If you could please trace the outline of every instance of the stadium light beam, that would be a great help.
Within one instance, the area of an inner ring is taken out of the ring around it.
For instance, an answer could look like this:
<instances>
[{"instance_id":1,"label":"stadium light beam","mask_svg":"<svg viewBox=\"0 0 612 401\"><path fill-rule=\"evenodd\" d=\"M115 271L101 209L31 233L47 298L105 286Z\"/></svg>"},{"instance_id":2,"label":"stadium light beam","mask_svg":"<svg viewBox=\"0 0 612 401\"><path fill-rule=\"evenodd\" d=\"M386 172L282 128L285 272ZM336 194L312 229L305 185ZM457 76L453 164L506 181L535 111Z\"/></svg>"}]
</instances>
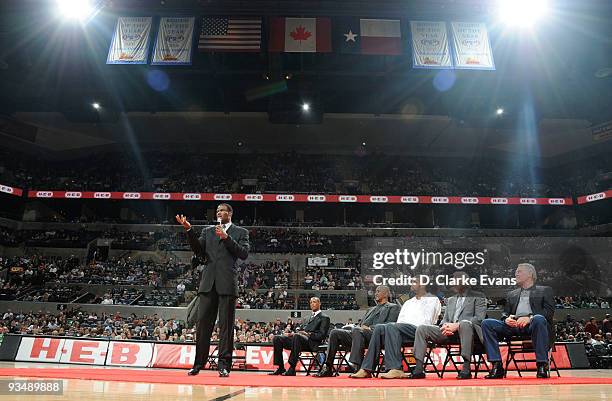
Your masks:
<instances>
[{"instance_id":1,"label":"stadium light beam","mask_svg":"<svg viewBox=\"0 0 612 401\"><path fill-rule=\"evenodd\" d=\"M504 109L502 108L498 108L496 111L496 115L499 116L503 115L504 111Z\"/></svg>"},{"instance_id":2,"label":"stadium light beam","mask_svg":"<svg viewBox=\"0 0 612 401\"><path fill-rule=\"evenodd\" d=\"M90 0L55 0L58 8L58 14L62 17L66 19L73 20L84 21L94 14L95 10L94 3Z\"/></svg>"},{"instance_id":3,"label":"stadium light beam","mask_svg":"<svg viewBox=\"0 0 612 401\"><path fill-rule=\"evenodd\" d=\"M100 110L101 106L100 103L96 102L94 102L93 104L92 102L92 107L96 110Z\"/></svg>"},{"instance_id":4,"label":"stadium light beam","mask_svg":"<svg viewBox=\"0 0 612 401\"><path fill-rule=\"evenodd\" d=\"M303 103L302 105L302 109L304 112L308 112L310 109L310 105L307 103Z\"/></svg>"},{"instance_id":5,"label":"stadium light beam","mask_svg":"<svg viewBox=\"0 0 612 401\"><path fill-rule=\"evenodd\" d=\"M498 0L498 16L500 20L511 26L522 27L528 27L533 25L538 20L544 16L549 10L549 4L548 0Z\"/></svg>"}]
</instances>

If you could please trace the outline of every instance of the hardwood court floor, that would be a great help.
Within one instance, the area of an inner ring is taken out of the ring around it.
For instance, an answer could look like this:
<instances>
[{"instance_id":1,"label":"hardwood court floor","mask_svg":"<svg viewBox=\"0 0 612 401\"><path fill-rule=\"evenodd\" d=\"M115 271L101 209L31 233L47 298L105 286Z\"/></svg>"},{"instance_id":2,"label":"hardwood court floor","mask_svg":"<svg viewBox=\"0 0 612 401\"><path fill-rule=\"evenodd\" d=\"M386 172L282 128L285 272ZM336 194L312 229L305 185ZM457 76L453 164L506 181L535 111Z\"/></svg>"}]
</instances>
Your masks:
<instances>
[{"instance_id":1,"label":"hardwood court floor","mask_svg":"<svg viewBox=\"0 0 612 401\"><path fill-rule=\"evenodd\" d=\"M301 401L320 400L328 401L395 400L450 400L454 401L497 400L566 400L579 401L612 400L612 385L539 385L498 387L460 387L404 388L400 387L379 389L365 388L280 388L226 387L172 384L135 383L70 379L63 379L65 393L61 396L41 395L37 396L9 395L0 395L0 400L13 401L33 400L40 401L65 400L74 401L122 400L129 401L143 400L160 401L172 400L223 401L263 401L271 400L290 401L297 400ZM594 370L578 371L562 371L563 376L612 378L612 370ZM1 362L0 367L43 367L48 368L53 365L41 364ZM59 369L71 367L55 365ZM2 381L11 378L2 376ZM143 381L147 382L144 374Z\"/></svg>"}]
</instances>

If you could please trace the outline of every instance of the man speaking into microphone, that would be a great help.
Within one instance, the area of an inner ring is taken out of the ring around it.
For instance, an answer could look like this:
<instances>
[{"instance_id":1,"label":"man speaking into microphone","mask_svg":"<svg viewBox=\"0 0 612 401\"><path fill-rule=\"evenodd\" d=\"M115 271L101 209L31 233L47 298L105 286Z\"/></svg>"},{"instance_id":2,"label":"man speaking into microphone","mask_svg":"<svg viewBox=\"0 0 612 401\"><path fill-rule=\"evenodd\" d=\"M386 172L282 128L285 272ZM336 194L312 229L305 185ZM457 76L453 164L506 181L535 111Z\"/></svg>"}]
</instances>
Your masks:
<instances>
[{"instance_id":1,"label":"man speaking into microphone","mask_svg":"<svg viewBox=\"0 0 612 401\"><path fill-rule=\"evenodd\" d=\"M238 295L237 274L236 262L238 258L246 260L250 248L248 231L231 223L233 209L229 204L223 203L218 205L216 212L218 225L204 228L198 238L184 215L177 215L176 220L185 228L190 245L195 254L205 258L205 262L198 291L199 301L196 328L196 353L194 365L187 375L197 375L205 365L208 359L212 332L218 314L219 334L218 368L220 377L228 377L232 366L232 356L234 345L234 327L236 299Z\"/></svg>"}]
</instances>

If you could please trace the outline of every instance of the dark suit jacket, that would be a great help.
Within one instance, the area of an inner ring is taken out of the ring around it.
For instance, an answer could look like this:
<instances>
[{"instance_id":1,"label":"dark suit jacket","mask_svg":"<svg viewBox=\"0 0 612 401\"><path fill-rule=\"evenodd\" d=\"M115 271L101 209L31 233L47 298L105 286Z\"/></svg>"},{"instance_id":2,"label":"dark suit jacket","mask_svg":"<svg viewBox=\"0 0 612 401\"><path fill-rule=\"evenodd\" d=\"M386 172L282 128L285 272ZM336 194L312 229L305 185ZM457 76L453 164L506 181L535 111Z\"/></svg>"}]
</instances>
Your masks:
<instances>
[{"instance_id":1,"label":"dark suit jacket","mask_svg":"<svg viewBox=\"0 0 612 401\"><path fill-rule=\"evenodd\" d=\"M192 228L186 233L191 247L195 254L201 257L205 257L206 261L202 272L198 293L207 292L211 291L214 284L216 292L220 295L229 295L238 296L236 262L238 258L243 259L247 258L250 248L248 230L237 226L233 222L227 231L228 237L224 240L219 239L215 234L215 226L211 226L204 229L198 239Z\"/></svg>"},{"instance_id":2,"label":"dark suit jacket","mask_svg":"<svg viewBox=\"0 0 612 401\"><path fill-rule=\"evenodd\" d=\"M531 289L529 301L533 315L538 314L544 316L550 325L553 325L553 320L555 308L555 304L551 287L534 285ZM507 296L503 314L502 315L502 321L509 316L515 314L519 303L521 288L517 288L517 289L510 291Z\"/></svg>"},{"instance_id":3,"label":"dark suit jacket","mask_svg":"<svg viewBox=\"0 0 612 401\"><path fill-rule=\"evenodd\" d=\"M378 324L382 324L390 322L396 322L401 308L400 306L394 303L388 302L379 308L373 307L368 310L365 315L361 323L369 327L373 327Z\"/></svg>"},{"instance_id":4,"label":"dark suit jacket","mask_svg":"<svg viewBox=\"0 0 612 401\"><path fill-rule=\"evenodd\" d=\"M486 317L486 299L484 294L480 292L469 289L465 293L465 299L459 315L459 320L466 320L471 322L474 329L481 341L483 341L481 324L483 319ZM447 323L452 323L455 314L458 296L456 295L447 299L447 306L442 320L440 325Z\"/></svg>"},{"instance_id":5,"label":"dark suit jacket","mask_svg":"<svg viewBox=\"0 0 612 401\"><path fill-rule=\"evenodd\" d=\"M330 317L326 315L322 312L321 312L314 317L310 319L302 326L302 330L310 334L308 338L308 341L311 349L314 349L320 345L327 337L330 325Z\"/></svg>"}]
</instances>

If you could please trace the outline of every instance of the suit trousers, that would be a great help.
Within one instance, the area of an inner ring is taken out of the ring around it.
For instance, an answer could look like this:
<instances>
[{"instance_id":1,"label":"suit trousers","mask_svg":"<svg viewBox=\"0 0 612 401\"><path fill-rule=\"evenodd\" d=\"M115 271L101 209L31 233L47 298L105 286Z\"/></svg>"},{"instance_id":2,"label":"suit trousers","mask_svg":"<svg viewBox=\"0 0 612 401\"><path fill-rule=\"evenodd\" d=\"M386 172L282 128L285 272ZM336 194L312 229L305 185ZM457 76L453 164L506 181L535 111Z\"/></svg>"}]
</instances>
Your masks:
<instances>
[{"instance_id":1,"label":"suit trousers","mask_svg":"<svg viewBox=\"0 0 612 401\"><path fill-rule=\"evenodd\" d=\"M284 335L277 335L273 337L273 347L274 351L273 356L273 362L275 366L284 367L283 353L283 349L291 350L288 362L291 368L295 369L300 353L305 350L310 351L311 348L307 337L299 334L295 334L291 337Z\"/></svg>"},{"instance_id":2,"label":"suit trousers","mask_svg":"<svg viewBox=\"0 0 612 401\"><path fill-rule=\"evenodd\" d=\"M335 359L335 355L340 347L344 350L348 350L352 343L351 333L349 330L341 329L333 329L329 335L329 340L326 353L325 365L332 366Z\"/></svg>"},{"instance_id":3,"label":"suit trousers","mask_svg":"<svg viewBox=\"0 0 612 401\"><path fill-rule=\"evenodd\" d=\"M232 364L232 355L234 347L234 326L236 297L233 295L218 295L214 285L210 292L199 293L198 321L196 325L196 353L194 367L198 368L202 368L206 365L209 356L211 337L217 317L218 315L219 335L218 360L218 366L219 370L224 369L231 370Z\"/></svg>"},{"instance_id":4,"label":"suit trousers","mask_svg":"<svg viewBox=\"0 0 612 401\"><path fill-rule=\"evenodd\" d=\"M532 340L535 350L537 362L548 362L549 338L548 321L541 315L534 315L529 325L521 329L508 326L503 321L495 319L484 319L481 326L482 327L484 344L487 354L488 360L491 362L501 361L501 356L499 348L499 339L515 336L530 336Z\"/></svg>"},{"instance_id":5,"label":"suit trousers","mask_svg":"<svg viewBox=\"0 0 612 401\"><path fill-rule=\"evenodd\" d=\"M392 369L403 370L402 357L402 344L406 342L410 342L414 341L417 327L411 324L405 323L388 323L384 325L385 337L385 366L388 370Z\"/></svg>"},{"instance_id":6,"label":"suit trousers","mask_svg":"<svg viewBox=\"0 0 612 401\"><path fill-rule=\"evenodd\" d=\"M474 331L472 323L469 321L464 320L464 321L459 322L459 329L451 336L447 336L443 334L439 326L433 325L422 325L417 328L414 343L414 354L416 359L423 362L425 357L427 346L427 342L430 341L436 344L443 344L459 340L461 347L461 355L464 361L468 362L471 360L473 343Z\"/></svg>"}]
</instances>

